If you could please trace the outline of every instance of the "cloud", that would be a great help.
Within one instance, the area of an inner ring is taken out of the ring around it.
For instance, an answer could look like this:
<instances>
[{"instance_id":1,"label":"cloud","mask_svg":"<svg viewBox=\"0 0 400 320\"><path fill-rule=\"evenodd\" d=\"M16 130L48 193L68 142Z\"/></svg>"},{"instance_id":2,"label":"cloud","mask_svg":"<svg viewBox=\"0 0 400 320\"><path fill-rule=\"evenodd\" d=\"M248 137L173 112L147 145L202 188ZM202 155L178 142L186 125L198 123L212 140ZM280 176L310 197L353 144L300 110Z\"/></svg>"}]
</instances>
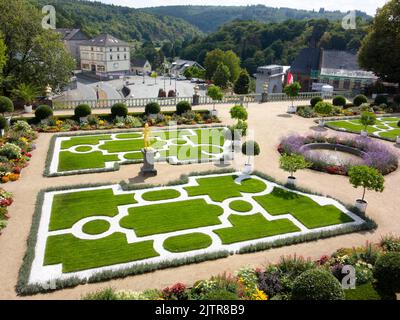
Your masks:
<instances>
[{"instance_id":1,"label":"cloud","mask_svg":"<svg viewBox=\"0 0 400 320\"><path fill-rule=\"evenodd\" d=\"M313 9L318 10L322 7L328 10L335 10L346 11L358 9L359 10L364 11L371 15L374 15L378 7L382 7L388 0L323 0L325 1L317 0L309 0L305 1L293 0L219 0L217 5L237 5L260 4L273 7L287 7L291 8L312 10ZM155 6L176 5L214 5L217 3L213 0L100 0L101 2L138 8Z\"/></svg>"}]
</instances>

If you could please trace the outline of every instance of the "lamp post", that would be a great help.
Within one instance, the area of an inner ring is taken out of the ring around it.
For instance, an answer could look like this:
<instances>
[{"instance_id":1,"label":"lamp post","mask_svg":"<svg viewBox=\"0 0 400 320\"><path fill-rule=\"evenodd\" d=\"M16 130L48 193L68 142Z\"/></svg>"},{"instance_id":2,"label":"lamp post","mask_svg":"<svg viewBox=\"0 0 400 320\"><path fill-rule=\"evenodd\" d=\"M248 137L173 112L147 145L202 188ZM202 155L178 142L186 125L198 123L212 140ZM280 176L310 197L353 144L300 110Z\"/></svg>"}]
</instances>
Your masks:
<instances>
[{"instance_id":1,"label":"lamp post","mask_svg":"<svg viewBox=\"0 0 400 320\"><path fill-rule=\"evenodd\" d=\"M175 62L173 62L172 65L174 70L175 82L175 96L176 94L176 80L177 82L176 75L176 67L177 63Z\"/></svg>"}]
</instances>

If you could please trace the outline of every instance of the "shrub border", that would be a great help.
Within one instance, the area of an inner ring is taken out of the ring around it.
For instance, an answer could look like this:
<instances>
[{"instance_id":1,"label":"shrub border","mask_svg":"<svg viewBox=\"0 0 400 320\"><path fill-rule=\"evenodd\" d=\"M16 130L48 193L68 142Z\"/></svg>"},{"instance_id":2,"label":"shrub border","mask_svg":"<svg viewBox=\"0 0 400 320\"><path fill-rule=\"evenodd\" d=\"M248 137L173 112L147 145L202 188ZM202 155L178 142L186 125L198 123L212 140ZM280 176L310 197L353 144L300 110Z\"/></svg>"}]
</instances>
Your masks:
<instances>
[{"instance_id":1,"label":"shrub border","mask_svg":"<svg viewBox=\"0 0 400 320\"><path fill-rule=\"evenodd\" d=\"M297 236L275 241L271 243L266 242L248 246L236 251L223 250L194 256L165 261L157 263L145 263L122 269L113 271L103 271L84 279L73 277L66 279L56 279L53 286L45 286L38 284L28 284L31 268L35 255L35 250L42 211L44 196L46 192L76 189L80 188L95 187L107 185L107 183L97 183L95 184L83 184L55 187L48 188L40 190L37 196L34 213L32 219L32 223L27 243L27 249L20 268L17 283L15 287L16 293L20 296L32 295L54 291L61 289L75 287L81 284L93 283L103 281L151 272L158 270L203 262L209 260L215 260L227 257L234 254L243 254L296 244L302 242L326 238L362 230L371 230L376 228L377 224L371 219L355 210L350 206L344 206L347 208L351 208L353 212L365 220L365 223L357 226L345 227L337 230L321 232L314 234ZM232 168L213 170L199 172L193 172L183 175L178 179L165 184L129 184L124 181L120 183L123 191L130 191L152 187L180 185L187 182L189 177L194 176L200 176L214 174L233 173L238 171ZM251 174L278 184L277 180L259 171L255 171ZM291 189L315 195L322 195L303 188L291 187ZM339 202L341 202L331 197L328 197ZM281 183L281 185L289 186Z\"/></svg>"},{"instance_id":2,"label":"shrub border","mask_svg":"<svg viewBox=\"0 0 400 320\"><path fill-rule=\"evenodd\" d=\"M47 154L45 162L45 166L43 174L44 177L54 177L74 175L118 171L121 165L143 163L143 160L128 160L121 162L116 162L113 167L109 168L96 168L90 169L76 170L64 172L50 173L50 168L54 153L55 143L56 139L62 137L90 136L91 135L124 134L122 133L128 134L131 132L142 132L144 128L140 128L122 129L102 131L94 130L89 132L87 131L75 131L72 133L65 133L57 134L53 135L50 141L50 145ZM221 124L211 124L207 125L190 125L181 126L177 127L177 130L191 129L216 128L226 128L228 127ZM202 160L197 160L190 161L190 164L195 163L206 163L215 161L219 161L217 160L210 159L206 161ZM168 131L168 126L164 127L155 127L161 129L153 131ZM165 161L173 165L181 165L187 163L182 163L172 164L167 160Z\"/></svg>"}]
</instances>

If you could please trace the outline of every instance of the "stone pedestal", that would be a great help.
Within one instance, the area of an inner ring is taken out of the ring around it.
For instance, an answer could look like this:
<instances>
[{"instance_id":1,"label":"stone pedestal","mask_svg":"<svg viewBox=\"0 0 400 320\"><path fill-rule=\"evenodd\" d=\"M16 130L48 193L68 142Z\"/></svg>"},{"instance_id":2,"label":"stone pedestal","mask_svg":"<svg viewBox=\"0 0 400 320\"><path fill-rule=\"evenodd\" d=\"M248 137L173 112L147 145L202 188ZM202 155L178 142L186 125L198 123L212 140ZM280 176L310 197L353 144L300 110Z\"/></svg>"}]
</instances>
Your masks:
<instances>
[{"instance_id":1,"label":"stone pedestal","mask_svg":"<svg viewBox=\"0 0 400 320\"><path fill-rule=\"evenodd\" d=\"M153 149L148 149L142 148L141 151L143 155L144 162L142 167L140 171L141 175L149 175L153 176L157 175L157 171L154 166L155 160L156 151Z\"/></svg>"},{"instance_id":2,"label":"stone pedestal","mask_svg":"<svg viewBox=\"0 0 400 320\"><path fill-rule=\"evenodd\" d=\"M261 94L261 101L262 103L267 102L268 102L268 93L264 92Z\"/></svg>"}]
</instances>

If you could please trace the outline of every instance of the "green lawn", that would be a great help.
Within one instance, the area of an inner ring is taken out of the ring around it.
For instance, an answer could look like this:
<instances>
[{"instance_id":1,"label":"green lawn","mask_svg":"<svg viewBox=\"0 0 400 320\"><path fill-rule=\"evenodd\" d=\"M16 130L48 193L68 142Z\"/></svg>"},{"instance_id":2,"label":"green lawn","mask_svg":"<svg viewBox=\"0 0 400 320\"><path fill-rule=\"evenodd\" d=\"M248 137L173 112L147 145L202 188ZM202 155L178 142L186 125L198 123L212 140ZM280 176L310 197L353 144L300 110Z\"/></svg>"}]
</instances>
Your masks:
<instances>
[{"instance_id":1,"label":"green lawn","mask_svg":"<svg viewBox=\"0 0 400 320\"><path fill-rule=\"evenodd\" d=\"M147 201L156 201L161 200L172 199L176 198L180 196L180 192L174 189L163 189L165 190L151 191L147 192L142 195L142 198Z\"/></svg>"},{"instance_id":2,"label":"green lawn","mask_svg":"<svg viewBox=\"0 0 400 320\"><path fill-rule=\"evenodd\" d=\"M50 231L70 228L78 221L84 218L94 216L114 216L118 213L117 206L128 204L133 204L137 203L134 199L133 194L123 195L114 195L112 189L98 189L100 190L84 191L59 194L54 196L51 214L49 229Z\"/></svg>"},{"instance_id":3,"label":"green lawn","mask_svg":"<svg viewBox=\"0 0 400 320\"><path fill-rule=\"evenodd\" d=\"M218 217L223 213L223 209L219 206L207 204L203 199L195 199L193 200L182 201L171 203L157 204L131 208L128 215L121 219L120 225L125 228L134 230L137 236L145 236L194 228L216 225L221 223Z\"/></svg>"},{"instance_id":4,"label":"green lawn","mask_svg":"<svg viewBox=\"0 0 400 320\"><path fill-rule=\"evenodd\" d=\"M87 234L92 235L96 235L101 234L109 230L110 226L110 224L108 221L102 220L92 220L83 225L82 231Z\"/></svg>"},{"instance_id":5,"label":"green lawn","mask_svg":"<svg viewBox=\"0 0 400 320\"><path fill-rule=\"evenodd\" d=\"M137 205L128 209L128 214L121 217L119 223L122 228L129 229L127 234L116 232L106 237L96 240L85 240L77 238L70 233L58 235L50 235L47 239L45 251L45 265L63 264L63 272L70 272L146 259L159 255L154 248L152 236L184 230L185 235L173 236L169 235L162 245L170 252L184 252L207 248L213 243L211 237L194 228L210 227L225 245L277 235L288 235L301 230L292 222L286 218L269 221L260 213L248 215L230 214L227 218L233 226L229 227L223 226L220 217L225 212L220 203L226 199L235 198L229 205L230 209L240 212L250 212L257 201L269 214L276 216L289 213L309 229L350 222L354 220L332 205L321 206L308 197L276 186L270 194L259 196L254 195L265 190L268 182L253 178L248 178L236 184L234 174L218 176L196 178L199 186L185 186L190 199L166 201L180 197L180 191L173 186L169 186L160 190L146 189L141 196L148 201L160 201L161 203L142 203L138 205L134 197L136 191L127 194L115 195L111 187L102 189L70 191L70 192L54 194L52 205L48 231L67 230L83 218L99 216L96 220L84 223L82 232L91 235L101 234L110 229L110 223L99 217L116 217L119 212L118 207L125 205ZM206 195L219 204L210 204L204 199L194 199L190 197ZM131 229L138 238L132 243L126 242ZM243 193L250 194L253 198L252 203L243 197ZM145 241L139 237L148 237Z\"/></svg>"},{"instance_id":6,"label":"green lawn","mask_svg":"<svg viewBox=\"0 0 400 320\"><path fill-rule=\"evenodd\" d=\"M377 128L384 130L377 134L381 137L388 138L394 140L400 135L400 128L396 125L400 120L400 118L388 118L384 117L376 120L376 128L372 127L373 126L368 126L367 130L369 134L379 131ZM359 119L352 119L351 122L346 121L342 120L336 121L331 121L325 122L330 126L339 129L343 129L355 132L361 132L364 128ZM393 129L388 129L385 124L389 125Z\"/></svg>"},{"instance_id":7,"label":"green lawn","mask_svg":"<svg viewBox=\"0 0 400 320\"><path fill-rule=\"evenodd\" d=\"M61 150L59 154L58 172L91 169L100 169L105 167L105 162L116 161L121 161L117 154L126 153L123 157L127 160L137 160L141 161L143 157L140 151L144 146L143 135L141 132L117 134L116 137L124 140L111 140L111 135L99 135L75 136L61 143ZM181 161L188 160L203 160L212 158L214 156L205 154L203 152L215 154L220 154L223 152L224 136L222 129L214 128L216 129L199 129L192 131L197 135L191 136L189 130L165 131L160 131L152 132L152 147L160 151L160 155L162 159L175 156ZM83 152L91 150L87 145L98 145L99 149L103 150L111 154L109 155L103 155L101 151L96 151L85 154L78 154L65 150L71 147L76 147L77 152ZM189 139L200 144L204 143L209 145L195 146L191 146L182 138L188 134ZM166 144L168 139L172 139L173 144L165 150L161 150ZM163 139L158 141L155 137Z\"/></svg>"},{"instance_id":8,"label":"green lawn","mask_svg":"<svg viewBox=\"0 0 400 320\"><path fill-rule=\"evenodd\" d=\"M243 241L267 237L280 234L293 233L301 230L288 219L283 219L272 221L266 220L262 214L258 213L253 215L247 216L231 215L228 220L232 223L233 227L219 229L214 231L221 239L223 244L228 244Z\"/></svg>"},{"instance_id":9,"label":"green lawn","mask_svg":"<svg viewBox=\"0 0 400 320\"><path fill-rule=\"evenodd\" d=\"M254 198L266 211L272 215L290 214L293 216L308 228L312 229L327 226L350 222L354 221L349 216L339 210L339 209L332 205L321 206L308 197L301 195L275 187L271 193L263 196L255 196Z\"/></svg>"},{"instance_id":10,"label":"green lawn","mask_svg":"<svg viewBox=\"0 0 400 320\"><path fill-rule=\"evenodd\" d=\"M50 236L47 240L45 255L44 265L50 265L62 263L64 273L72 272L116 264L151 258L160 255L153 249L153 241L146 241L129 244L127 243L125 234L119 233L115 233L107 237L96 240L84 240L76 238L70 234Z\"/></svg>"},{"instance_id":11,"label":"green lawn","mask_svg":"<svg viewBox=\"0 0 400 320\"><path fill-rule=\"evenodd\" d=\"M241 192L246 193L255 193L263 191L266 189L265 183L257 179L251 179L242 180L241 184L237 184L234 180L238 177L231 175L226 176L207 178L201 178L197 179L199 186L184 187L187 192L188 192L189 196L208 195L213 201L217 202L221 202L227 199L241 196Z\"/></svg>"},{"instance_id":12,"label":"green lawn","mask_svg":"<svg viewBox=\"0 0 400 320\"><path fill-rule=\"evenodd\" d=\"M119 161L118 155L103 155L100 151L96 151L84 154L80 154L74 153L67 151L61 151L59 154L58 172L68 171L79 170L101 168L105 168L105 162L112 161Z\"/></svg>"},{"instance_id":13,"label":"green lawn","mask_svg":"<svg viewBox=\"0 0 400 320\"><path fill-rule=\"evenodd\" d=\"M346 300L380 300L382 299L380 295L371 283L365 283L367 284L357 285L355 289L348 289L344 291Z\"/></svg>"},{"instance_id":14,"label":"green lawn","mask_svg":"<svg viewBox=\"0 0 400 320\"><path fill-rule=\"evenodd\" d=\"M238 212L247 212L251 211L253 207L252 204L246 201L240 200L235 200L230 203L229 206L232 210L234 210Z\"/></svg>"},{"instance_id":15,"label":"green lawn","mask_svg":"<svg viewBox=\"0 0 400 320\"><path fill-rule=\"evenodd\" d=\"M201 233L191 233L189 234L181 235L168 238L164 241L163 245L165 249L171 252L185 252L193 250L203 249L209 247L212 243L212 239L208 235Z\"/></svg>"}]
</instances>

